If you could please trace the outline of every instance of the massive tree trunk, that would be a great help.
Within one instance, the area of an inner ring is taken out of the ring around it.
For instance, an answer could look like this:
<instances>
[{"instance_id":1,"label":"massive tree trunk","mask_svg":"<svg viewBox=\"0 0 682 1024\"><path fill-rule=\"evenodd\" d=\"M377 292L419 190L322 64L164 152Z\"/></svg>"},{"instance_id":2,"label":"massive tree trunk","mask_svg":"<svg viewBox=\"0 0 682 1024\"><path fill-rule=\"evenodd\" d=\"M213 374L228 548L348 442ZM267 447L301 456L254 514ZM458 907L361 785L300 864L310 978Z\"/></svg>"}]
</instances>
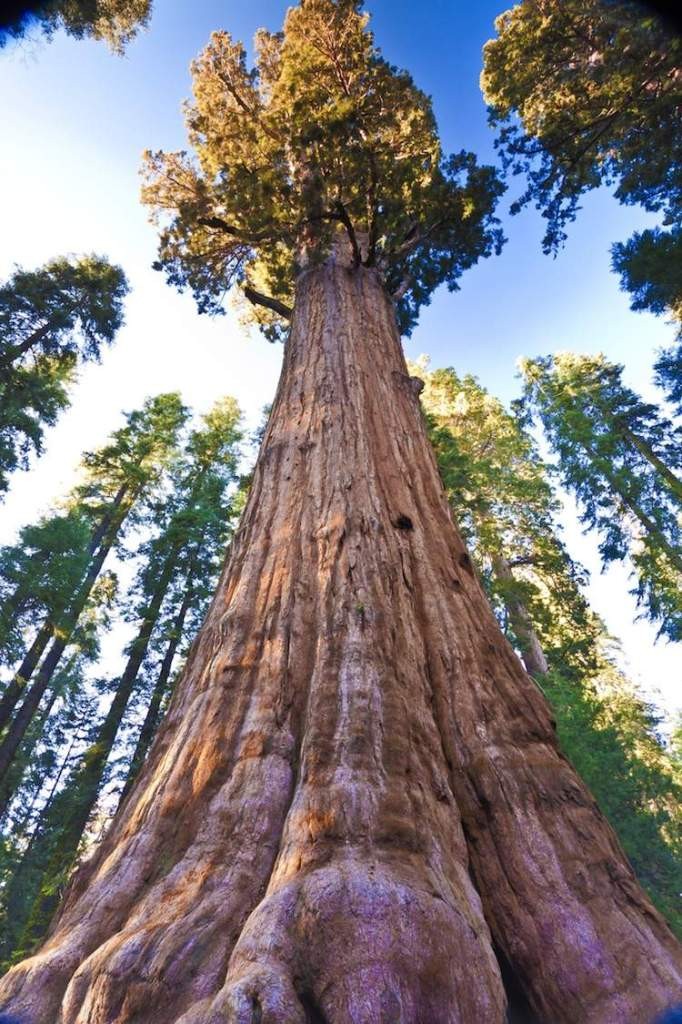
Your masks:
<instances>
[{"instance_id":1,"label":"massive tree trunk","mask_svg":"<svg viewBox=\"0 0 682 1024\"><path fill-rule=\"evenodd\" d=\"M214 601L143 770L96 856L80 868L44 948L9 973L0 986L0 1005L32 1024L405 1024L501 1024L506 1012L497 948L544 1024L643 1024L681 994L675 940L641 891L610 827L558 749L548 705L501 634L451 520L395 326L393 309L375 270L330 262L301 274L283 371L247 507Z\"/></svg>"}]
</instances>

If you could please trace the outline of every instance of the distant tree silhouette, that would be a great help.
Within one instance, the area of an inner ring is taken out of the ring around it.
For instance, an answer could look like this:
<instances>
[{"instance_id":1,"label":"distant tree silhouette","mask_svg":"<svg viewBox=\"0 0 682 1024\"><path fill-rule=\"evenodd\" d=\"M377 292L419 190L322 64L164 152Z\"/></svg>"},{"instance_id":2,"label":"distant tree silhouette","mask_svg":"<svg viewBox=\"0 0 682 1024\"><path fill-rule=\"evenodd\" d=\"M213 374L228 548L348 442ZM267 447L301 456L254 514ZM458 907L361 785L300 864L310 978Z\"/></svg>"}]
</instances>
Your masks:
<instances>
[{"instance_id":1,"label":"distant tree silhouette","mask_svg":"<svg viewBox=\"0 0 682 1024\"><path fill-rule=\"evenodd\" d=\"M114 52L121 54L140 29L148 23L151 13L151 0L62 0L4 0L0 13L0 49L9 39L21 37L33 27L39 27L43 34L50 37L60 28L77 39L88 37L106 41Z\"/></svg>"}]
</instances>

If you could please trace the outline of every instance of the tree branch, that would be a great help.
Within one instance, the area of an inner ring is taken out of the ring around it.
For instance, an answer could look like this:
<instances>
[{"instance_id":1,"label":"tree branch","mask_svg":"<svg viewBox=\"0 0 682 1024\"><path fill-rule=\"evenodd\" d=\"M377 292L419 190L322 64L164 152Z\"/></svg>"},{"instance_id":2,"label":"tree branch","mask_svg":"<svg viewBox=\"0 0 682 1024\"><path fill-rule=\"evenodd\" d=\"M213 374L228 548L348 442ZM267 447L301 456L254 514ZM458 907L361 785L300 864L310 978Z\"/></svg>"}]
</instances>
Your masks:
<instances>
[{"instance_id":1,"label":"tree branch","mask_svg":"<svg viewBox=\"0 0 682 1024\"><path fill-rule=\"evenodd\" d=\"M253 305L260 305L274 312L285 319L290 320L292 315L292 309L280 301L257 291L249 286L244 286L244 295Z\"/></svg>"},{"instance_id":2,"label":"tree branch","mask_svg":"<svg viewBox=\"0 0 682 1024\"><path fill-rule=\"evenodd\" d=\"M439 219L431 224L426 230L422 230L419 224L415 224L410 230L402 243L395 251L392 255L395 258L400 258L410 254L414 250L440 227L443 223L443 219Z\"/></svg>"},{"instance_id":3,"label":"tree branch","mask_svg":"<svg viewBox=\"0 0 682 1024\"><path fill-rule=\"evenodd\" d=\"M393 301L397 303L402 299L415 282L414 276L410 272L406 273L397 289L392 294Z\"/></svg>"},{"instance_id":4,"label":"tree branch","mask_svg":"<svg viewBox=\"0 0 682 1024\"><path fill-rule=\"evenodd\" d=\"M537 564L537 559L533 556L522 556L508 561L509 568L515 568L520 566L524 566L533 565Z\"/></svg>"},{"instance_id":5,"label":"tree branch","mask_svg":"<svg viewBox=\"0 0 682 1024\"><path fill-rule=\"evenodd\" d=\"M220 217L211 216L197 218L197 223L201 225L221 231L229 235L246 244L258 244L264 241L269 241L277 234L270 229L268 229L249 235L245 234L241 229L228 223Z\"/></svg>"},{"instance_id":6,"label":"tree branch","mask_svg":"<svg viewBox=\"0 0 682 1024\"><path fill-rule=\"evenodd\" d=\"M356 269L361 263L361 254L352 222L343 203L340 200L335 203L338 214L338 219L345 227L349 238L353 254L353 265Z\"/></svg>"}]
</instances>

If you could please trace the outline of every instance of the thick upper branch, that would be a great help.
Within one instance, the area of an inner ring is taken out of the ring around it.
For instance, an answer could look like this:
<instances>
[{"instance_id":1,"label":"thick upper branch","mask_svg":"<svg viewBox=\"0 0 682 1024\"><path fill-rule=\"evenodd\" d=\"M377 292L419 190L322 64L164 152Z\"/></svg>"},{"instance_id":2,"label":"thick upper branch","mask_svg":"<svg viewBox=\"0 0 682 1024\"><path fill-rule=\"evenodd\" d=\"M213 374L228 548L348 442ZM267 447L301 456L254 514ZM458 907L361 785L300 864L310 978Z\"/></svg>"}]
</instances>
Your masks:
<instances>
[{"instance_id":1,"label":"thick upper branch","mask_svg":"<svg viewBox=\"0 0 682 1024\"><path fill-rule=\"evenodd\" d=\"M291 319L292 311L290 307L275 298L266 295L261 293L249 286L244 286L244 293L247 299L254 305L260 305L272 311L286 319Z\"/></svg>"},{"instance_id":2,"label":"thick upper branch","mask_svg":"<svg viewBox=\"0 0 682 1024\"><path fill-rule=\"evenodd\" d=\"M264 241L273 239L277 234L272 228L265 229L259 232L253 233L247 233L242 229L230 224L219 217L213 216L208 217L200 217L196 219L200 225L219 230L233 237L246 244L257 245Z\"/></svg>"}]
</instances>

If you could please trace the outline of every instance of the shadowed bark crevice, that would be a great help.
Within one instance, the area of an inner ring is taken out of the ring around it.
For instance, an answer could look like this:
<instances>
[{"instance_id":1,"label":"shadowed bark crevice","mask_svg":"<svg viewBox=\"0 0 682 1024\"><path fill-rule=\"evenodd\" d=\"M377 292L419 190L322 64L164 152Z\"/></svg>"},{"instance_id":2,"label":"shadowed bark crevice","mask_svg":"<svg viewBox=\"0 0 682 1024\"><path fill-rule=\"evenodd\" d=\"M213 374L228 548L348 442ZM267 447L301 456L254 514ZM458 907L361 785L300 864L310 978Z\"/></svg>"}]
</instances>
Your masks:
<instances>
[{"instance_id":1,"label":"shadowed bark crevice","mask_svg":"<svg viewBox=\"0 0 682 1024\"><path fill-rule=\"evenodd\" d=\"M310 992L305 991L299 991L298 995L305 1014L305 1024L328 1024L328 1022L323 1013L322 1013Z\"/></svg>"},{"instance_id":2,"label":"shadowed bark crevice","mask_svg":"<svg viewBox=\"0 0 682 1024\"><path fill-rule=\"evenodd\" d=\"M493 947L499 964L502 980L508 1000L507 1018L505 1024L546 1024L533 1011L528 1002L523 986L506 958L499 948Z\"/></svg>"}]
</instances>

